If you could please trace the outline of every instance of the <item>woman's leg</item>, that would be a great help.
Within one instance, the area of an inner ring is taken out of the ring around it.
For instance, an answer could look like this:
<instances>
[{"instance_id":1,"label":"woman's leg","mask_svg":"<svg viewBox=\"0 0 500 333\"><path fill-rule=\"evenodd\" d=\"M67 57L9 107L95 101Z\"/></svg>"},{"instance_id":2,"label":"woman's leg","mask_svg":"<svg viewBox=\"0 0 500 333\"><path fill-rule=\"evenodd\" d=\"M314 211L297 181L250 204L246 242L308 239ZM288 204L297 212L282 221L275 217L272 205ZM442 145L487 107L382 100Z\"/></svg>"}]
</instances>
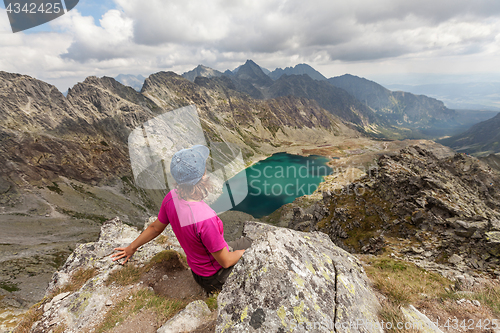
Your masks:
<instances>
[{"instance_id":1,"label":"woman's leg","mask_svg":"<svg viewBox=\"0 0 500 333\"><path fill-rule=\"evenodd\" d=\"M197 283L201 286L209 293L216 291L220 291L223 285L229 276L234 267L233 266L226 268L222 268L215 274L211 276L207 277L200 276L192 272L194 278ZM234 250L240 250L247 249L251 246L252 242L250 238L242 236L238 239L227 244Z\"/></svg>"}]
</instances>

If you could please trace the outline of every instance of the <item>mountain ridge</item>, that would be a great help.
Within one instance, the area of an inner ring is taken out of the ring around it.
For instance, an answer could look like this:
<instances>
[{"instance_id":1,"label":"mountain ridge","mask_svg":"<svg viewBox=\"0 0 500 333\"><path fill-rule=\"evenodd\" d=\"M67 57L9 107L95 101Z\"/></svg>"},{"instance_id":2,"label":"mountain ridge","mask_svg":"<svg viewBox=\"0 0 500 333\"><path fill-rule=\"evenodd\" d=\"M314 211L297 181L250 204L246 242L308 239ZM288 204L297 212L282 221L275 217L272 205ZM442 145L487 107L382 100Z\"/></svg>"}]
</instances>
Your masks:
<instances>
[{"instance_id":1,"label":"mountain ridge","mask_svg":"<svg viewBox=\"0 0 500 333\"><path fill-rule=\"evenodd\" d=\"M194 82L197 77L199 76L204 77L208 77L221 76L224 74L221 72L206 66L200 64L192 70L184 73L181 75L192 82Z\"/></svg>"},{"instance_id":2,"label":"mountain ridge","mask_svg":"<svg viewBox=\"0 0 500 333\"><path fill-rule=\"evenodd\" d=\"M290 75L299 75L306 74L313 79L321 81L328 79L308 64L302 63L303 64L298 64L293 67L286 67L285 69L277 68L273 71L268 74L273 80L278 80L283 74Z\"/></svg>"},{"instance_id":3,"label":"mountain ridge","mask_svg":"<svg viewBox=\"0 0 500 333\"><path fill-rule=\"evenodd\" d=\"M476 124L464 132L449 138L438 140L439 143L446 145L458 151L483 156L500 152L500 111L496 116L488 120Z\"/></svg>"},{"instance_id":4,"label":"mountain ridge","mask_svg":"<svg viewBox=\"0 0 500 333\"><path fill-rule=\"evenodd\" d=\"M445 107L443 102L437 100L423 95L415 95L407 92L395 91L390 91L377 83L354 75L346 74L341 76L328 79L328 82L337 87L344 89L349 93L364 103L393 125L400 126L405 126L418 129L426 129L432 127L443 127L458 126L456 119L456 112Z\"/></svg>"}]
</instances>

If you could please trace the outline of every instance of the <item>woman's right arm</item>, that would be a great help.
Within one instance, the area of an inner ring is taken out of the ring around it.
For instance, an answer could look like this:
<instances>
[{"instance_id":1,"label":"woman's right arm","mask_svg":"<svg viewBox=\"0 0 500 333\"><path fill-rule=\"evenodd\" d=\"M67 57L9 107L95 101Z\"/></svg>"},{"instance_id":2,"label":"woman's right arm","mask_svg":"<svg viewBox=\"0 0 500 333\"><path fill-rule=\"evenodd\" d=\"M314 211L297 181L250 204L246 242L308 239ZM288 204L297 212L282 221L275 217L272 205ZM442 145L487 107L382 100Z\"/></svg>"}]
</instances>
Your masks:
<instances>
[{"instance_id":1,"label":"woman's right arm","mask_svg":"<svg viewBox=\"0 0 500 333\"><path fill-rule=\"evenodd\" d=\"M113 254L111 257L115 259L112 260L115 261L125 258L125 260L120 264L124 265L129 259L137 250L141 246L145 244L155 238L162 233L166 226L167 225L162 223L157 219L145 229L129 246L122 248L115 248L114 250L119 252Z\"/></svg>"}]
</instances>

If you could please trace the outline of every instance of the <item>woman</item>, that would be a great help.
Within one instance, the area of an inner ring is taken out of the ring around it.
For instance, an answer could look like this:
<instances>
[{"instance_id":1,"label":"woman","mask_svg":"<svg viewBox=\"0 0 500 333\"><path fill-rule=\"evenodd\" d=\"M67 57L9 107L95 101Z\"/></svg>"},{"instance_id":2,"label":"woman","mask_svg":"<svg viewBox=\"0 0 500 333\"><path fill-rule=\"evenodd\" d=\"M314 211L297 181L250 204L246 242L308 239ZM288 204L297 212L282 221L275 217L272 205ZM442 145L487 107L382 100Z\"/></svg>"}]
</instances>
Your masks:
<instances>
[{"instance_id":1,"label":"woman","mask_svg":"<svg viewBox=\"0 0 500 333\"><path fill-rule=\"evenodd\" d=\"M206 173L206 161L209 155L209 149L202 145L196 145L191 148L181 150L174 154L170 165L171 173L177 184L175 189L170 191L163 200L157 219L128 246L124 248L114 248L118 252L112 255L114 261L125 258L122 264L126 263L139 247L160 235L166 226L170 223L175 234L186 254L188 264L191 269L194 279L209 293L221 289L235 264L239 261L244 252L251 244L251 240L245 237L229 244L235 250L231 253L224 238L223 225L220 219L216 214L203 200L212 188Z\"/></svg>"}]
</instances>

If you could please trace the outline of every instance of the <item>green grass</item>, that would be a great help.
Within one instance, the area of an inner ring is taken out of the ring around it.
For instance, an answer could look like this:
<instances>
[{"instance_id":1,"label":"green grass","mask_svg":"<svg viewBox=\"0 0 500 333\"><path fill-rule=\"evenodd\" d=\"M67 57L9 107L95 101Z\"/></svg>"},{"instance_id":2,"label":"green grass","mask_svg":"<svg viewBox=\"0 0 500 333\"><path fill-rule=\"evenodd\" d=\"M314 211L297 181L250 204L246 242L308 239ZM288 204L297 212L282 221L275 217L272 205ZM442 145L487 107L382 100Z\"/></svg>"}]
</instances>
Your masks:
<instances>
[{"instance_id":1,"label":"green grass","mask_svg":"<svg viewBox=\"0 0 500 333\"><path fill-rule=\"evenodd\" d=\"M216 310L218 306L217 302L217 298L219 293L217 291L216 293L212 293L205 301L205 302L211 311L212 311Z\"/></svg>"},{"instance_id":2,"label":"green grass","mask_svg":"<svg viewBox=\"0 0 500 333\"><path fill-rule=\"evenodd\" d=\"M154 294L154 292L146 289L142 289L131 293L131 295L120 302L111 310L107 312L103 321L96 330L97 333L107 332L130 317L136 314L143 309L153 311L157 322L153 324L158 326L165 322L186 306L188 301L184 301L168 299Z\"/></svg>"},{"instance_id":3,"label":"green grass","mask_svg":"<svg viewBox=\"0 0 500 333\"><path fill-rule=\"evenodd\" d=\"M79 290L86 282L98 274L97 269L92 267L93 268L84 268L80 269L74 273L71 277L70 282L65 285L55 290L51 295L54 296L61 293L66 292L73 292Z\"/></svg>"},{"instance_id":4,"label":"green grass","mask_svg":"<svg viewBox=\"0 0 500 333\"><path fill-rule=\"evenodd\" d=\"M0 288L5 290L9 292L13 292L21 290L17 287L17 285L10 282L1 282L0 284Z\"/></svg>"},{"instance_id":5,"label":"green grass","mask_svg":"<svg viewBox=\"0 0 500 333\"><path fill-rule=\"evenodd\" d=\"M444 288L450 285L451 281L434 272L429 272L411 263L382 256L371 258L365 269L368 276L373 283L375 288L388 297L389 301L398 306L401 305L416 304L422 295L426 295L432 298L440 298L445 292Z\"/></svg>"},{"instance_id":6,"label":"green grass","mask_svg":"<svg viewBox=\"0 0 500 333\"><path fill-rule=\"evenodd\" d=\"M52 185L47 186L48 189L60 195L64 194L63 193L63 192L59 187L57 183L53 182Z\"/></svg>"},{"instance_id":7,"label":"green grass","mask_svg":"<svg viewBox=\"0 0 500 333\"><path fill-rule=\"evenodd\" d=\"M114 283L121 286L124 286L136 283L140 280L140 278L144 272L144 267L141 268L129 263L122 268L113 271L109 274L108 278L105 283L108 286Z\"/></svg>"},{"instance_id":8,"label":"green grass","mask_svg":"<svg viewBox=\"0 0 500 333\"><path fill-rule=\"evenodd\" d=\"M123 267L113 271L109 274L108 279L104 282L108 286L113 283L122 286L130 285L139 282L141 276L150 270L156 265L162 263L166 263L174 258L174 256L178 256L187 268L187 262L186 257L181 255L173 250L166 250L158 253L145 265L141 267L136 266L131 263L127 264Z\"/></svg>"},{"instance_id":9,"label":"green grass","mask_svg":"<svg viewBox=\"0 0 500 333\"><path fill-rule=\"evenodd\" d=\"M475 288L468 294L459 294L454 292L444 293L443 292L442 297L446 299L456 300L464 298L470 300L477 300L483 305L487 305L496 316L500 316L500 284L488 284L479 288Z\"/></svg>"}]
</instances>

